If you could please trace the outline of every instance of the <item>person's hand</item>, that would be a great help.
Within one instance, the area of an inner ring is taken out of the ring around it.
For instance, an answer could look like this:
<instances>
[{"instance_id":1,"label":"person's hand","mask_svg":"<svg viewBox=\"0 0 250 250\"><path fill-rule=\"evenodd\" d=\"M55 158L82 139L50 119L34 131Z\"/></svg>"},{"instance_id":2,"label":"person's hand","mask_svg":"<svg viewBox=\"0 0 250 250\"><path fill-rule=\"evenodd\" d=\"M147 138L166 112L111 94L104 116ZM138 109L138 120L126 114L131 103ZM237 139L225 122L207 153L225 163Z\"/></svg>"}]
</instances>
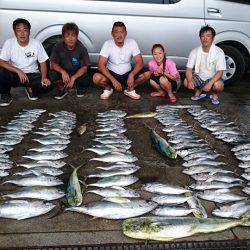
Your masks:
<instances>
[{"instance_id":1,"label":"person's hand","mask_svg":"<svg viewBox=\"0 0 250 250\"><path fill-rule=\"evenodd\" d=\"M21 83L29 82L28 76L21 70L18 70L17 75L18 73L19 78Z\"/></svg>"},{"instance_id":2,"label":"person's hand","mask_svg":"<svg viewBox=\"0 0 250 250\"><path fill-rule=\"evenodd\" d=\"M158 75L162 75L163 73L163 69L161 67L157 67L156 71Z\"/></svg>"},{"instance_id":3,"label":"person's hand","mask_svg":"<svg viewBox=\"0 0 250 250\"><path fill-rule=\"evenodd\" d=\"M47 78L43 78L41 82L42 82L42 85L46 87L50 85L51 83L51 81Z\"/></svg>"},{"instance_id":4,"label":"person's hand","mask_svg":"<svg viewBox=\"0 0 250 250\"><path fill-rule=\"evenodd\" d=\"M67 85L69 83L70 79L69 74L65 71L64 71L61 73L63 82Z\"/></svg>"},{"instance_id":5,"label":"person's hand","mask_svg":"<svg viewBox=\"0 0 250 250\"><path fill-rule=\"evenodd\" d=\"M112 85L114 86L115 90L120 91L122 91L122 86L120 82L115 79L113 80L112 81Z\"/></svg>"},{"instance_id":6,"label":"person's hand","mask_svg":"<svg viewBox=\"0 0 250 250\"><path fill-rule=\"evenodd\" d=\"M68 88L72 88L76 79L74 78L76 77L72 76L69 81L70 82L66 83L66 87Z\"/></svg>"},{"instance_id":7,"label":"person's hand","mask_svg":"<svg viewBox=\"0 0 250 250\"><path fill-rule=\"evenodd\" d=\"M134 74L130 73L128 77L127 82L129 89L133 89L134 85Z\"/></svg>"}]
</instances>

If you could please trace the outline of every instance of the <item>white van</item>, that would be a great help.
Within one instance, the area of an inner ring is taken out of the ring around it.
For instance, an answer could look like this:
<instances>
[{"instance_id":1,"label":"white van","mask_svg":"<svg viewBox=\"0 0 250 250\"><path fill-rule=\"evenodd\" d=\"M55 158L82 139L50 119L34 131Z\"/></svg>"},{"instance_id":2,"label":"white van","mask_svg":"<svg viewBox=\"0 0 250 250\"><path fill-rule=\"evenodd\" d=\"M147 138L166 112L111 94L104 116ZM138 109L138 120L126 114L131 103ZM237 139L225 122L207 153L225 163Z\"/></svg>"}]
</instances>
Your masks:
<instances>
[{"instance_id":1,"label":"white van","mask_svg":"<svg viewBox=\"0 0 250 250\"><path fill-rule=\"evenodd\" d=\"M40 1L28 0L0 0L0 25L1 29L0 44L0 50L3 45L4 41L13 35L12 26L12 22L17 18L25 18L29 20L32 26L31 32L31 36L40 40L44 45L48 52L51 50L51 46L57 41L61 39L61 29L64 23L69 22L75 22L80 28L79 40L85 45L89 52L93 66L96 66L100 49L105 40L110 39L110 34L112 26L115 21L122 21L126 24L128 31L128 37L134 38L138 43L146 64L151 57L151 48L154 43L161 43L166 47L167 55L175 61L179 70L185 70L186 62L190 51L200 43L198 34L201 27L208 24L215 28L217 34L216 39L216 43L225 51L227 63L227 71L224 76L227 83L234 82L240 78L244 73L249 64L250 52L250 1L246 0L132 0L104 0L100 1L90 0L44 0Z\"/></svg>"}]
</instances>

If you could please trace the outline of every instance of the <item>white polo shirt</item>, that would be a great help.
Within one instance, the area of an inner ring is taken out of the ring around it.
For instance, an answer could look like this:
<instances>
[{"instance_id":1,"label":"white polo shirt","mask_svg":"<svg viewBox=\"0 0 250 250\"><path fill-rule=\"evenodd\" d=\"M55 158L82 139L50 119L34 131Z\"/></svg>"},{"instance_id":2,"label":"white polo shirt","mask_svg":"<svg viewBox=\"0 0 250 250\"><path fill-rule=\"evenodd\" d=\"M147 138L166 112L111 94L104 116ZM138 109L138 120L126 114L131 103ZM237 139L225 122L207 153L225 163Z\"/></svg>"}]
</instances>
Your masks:
<instances>
[{"instance_id":1,"label":"white polo shirt","mask_svg":"<svg viewBox=\"0 0 250 250\"><path fill-rule=\"evenodd\" d=\"M20 46L17 41L16 37L7 40L4 44L0 55L0 59L1 59L8 62L13 66L20 69L25 73L37 73L39 72L38 67L38 65L37 60L40 64L41 63L45 62L48 58L48 56L45 50L42 45L38 40L30 38L28 45L24 47Z\"/></svg>"},{"instance_id":2,"label":"white polo shirt","mask_svg":"<svg viewBox=\"0 0 250 250\"><path fill-rule=\"evenodd\" d=\"M107 62L107 68L117 74L122 75L130 71L131 70L131 66L132 58L135 56L140 54L140 51L138 46L135 40L126 38L124 42L124 44L121 48L116 45L114 40L112 39L105 42L100 52L100 55L108 59Z\"/></svg>"}]
</instances>

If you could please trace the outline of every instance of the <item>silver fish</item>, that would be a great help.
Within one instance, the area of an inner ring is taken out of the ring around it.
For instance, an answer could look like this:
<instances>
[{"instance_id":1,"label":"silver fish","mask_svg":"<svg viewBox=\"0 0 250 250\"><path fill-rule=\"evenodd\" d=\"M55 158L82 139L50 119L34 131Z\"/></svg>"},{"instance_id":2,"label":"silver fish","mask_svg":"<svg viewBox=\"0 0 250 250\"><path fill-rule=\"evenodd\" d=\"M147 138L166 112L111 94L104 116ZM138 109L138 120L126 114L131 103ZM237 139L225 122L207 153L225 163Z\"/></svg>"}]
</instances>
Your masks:
<instances>
[{"instance_id":1,"label":"silver fish","mask_svg":"<svg viewBox=\"0 0 250 250\"><path fill-rule=\"evenodd\" d=\"M91 161L95 161L110 162L120 162L118 161L127 162L134 162L138 160L139 159L135 157L130 154L116 152L112 152L99 157L100 158L93 158L89 160Z\"/></svg>"},{"instance_id":2,"label":"silver fish","mask_svg":"<svg viewBox=\"0 0 250 250\"><path fill-rule=\"evenodd\" d=\"M140 167L128 167L126 168L117 168L112 170L100 172L101 173L91 174L86 177L88 178L92 178L99 177L99 178L115 176L120 175L129 175L134 173L140 169Z\"/></svg>"},{"instance_id":3,"label":"silver fish","mask_svg":"<svg viewBox=\"0 0 250 250\"><path fill-rule=\"evenodd\" d=\"M99 189L94 189L87 191L89 193L93 193L99 195L103 197L122 197L126 198L139 197L141 196L135 191L129 188L120 187L116 186L112 186L112 187L103 188Z\"/></svg>"},{"instance_id":4,"label":"silver fish","mask_svg":"<svg viewBox=\"0 0 250 250\"><path fill-rule=\"evenodd\" d=\"M184 203L192 197L193 196L177 195L172 194L168 195L168 194L166 195L158 195L151 198L151 200L161 205L170 204L180 204Z\"/></svg>"},{"instance_id":5,"label":"silver fish","mask_svg":"<svg viewBox=\"0 0 250 250\"><path fill-rule=\"evenodd\" d=\"M166 205L163 205L159 206L150 212L153 214L159 216L167 216L174 217L181 216L185 216L189 214L194 212L199 213L199 210L196 208L187 208L183 206L176 206L178 205L172 206ZM196 217L200 218L199 216Z\"/></svg>"},{"instance_id":6,"label":"silver fish","mask_svg":"<svg viewBox=\"0 0 250 250\"><path fill-rule=\"evenodd\" d=\"M23 176L32 174L38 176L45 175L58 176L64 173L59 169L51 167L39 166L37 167L31 168L25 171L19 172L14 173L13 176L18 175Z\"/></svg>"},{"instance_id":7,"label":"silver fish","mask_svg":"<svg viewBox=\"0 0 250 250\"><path fill-rule=\"evenodd\" d=\"M37 201L17 200L10 200L8 201L0 201L0 218L7 218L20 220L29 218L41 215L47 213L52 210L55 206L54 204L47 202L41 201Z\"/></svg>"},{"instance_id":8,"label":"silver fish","mask_svg":"<svg viewBox=\"0 0 250 250\"><path fill-rule=\"evenodd\" d=\"M214 189L222 189L234 187L243 185L239 183L228 183L217 181L212 181L210 182L197 182L190 185L190 188L197 190L201 190Z\"/></svg>"},{"instance_id":9,"label":"silver fish","mask_svg":"<svg viewBox=\"0 0 250 250\"><path fill-rule=\"evenodd\" d=\"M63 183L61 180L55 177L51 176L45 176L45 175L43 176L25 177L24 178L9 180L6 181L2 184L8 183L15 184L21 186L28 186L26 187L35 186L55 186L62 185Z\"/></svg>"},{"instance_id":10,"label":"silver fish","mask_svg":"<svg viewBox=\"0 0 250 250\"><path fill-rule=\"evenodd\" d=\"M188 193L192 192L188 189L178 186L166 183L152 182L154 183L149 183L142 185L141 189L144 191L147 191L152 193L165 194L179 194Z\"/></svg>"},{"instance_id":11,"label":"silver fish","mask_svg":"<svg viewBox=\"0 0 250 250\"><path fill-rule=\"evenodd\" d=\"M92 216L97 217L109 219L122 219L134 217L142 215L147 213L154 209L157 205L156 203L152 202L148 202L144 200L131 200L128 202L119 203L107 201L100 201L92 202L80 207L76 207L66 208L66 211L75 211L81 213L87 214Z\"/></svg>"},{"instance_id":12,"label":"silver fish","mask_svg":"<svg viewBox=\"0 0 250 250\"><path fill-rule=\"evenodd\" d=\"M196 195L201 198L207 200L219 203L226 203L243 200L245 200L249 197L244 196L240 194L231 192L229 189L219 189L215 190L205 190L201 192L197 192Z\"/></svg>"},{"instance_id":13,"label":"silver fish","mask_svg":"<svg viewBox=\"0 0 250 250\"><path fill-rule=\"evenodd\" d=\"M34 148L29 149L29 151L43 152L48 151L61 151L67 148L67 145L59 144L52 144L54 145L41 146Z\"/></svg>"},{"instance_id":14,"label":"silver fish","mask_svg":"<svg viewBox=\"0 0 250 250\"><path fill-rule=\"evenodd\" d=\"M39 161L44 160L59 160L68 156L67 154L62 152L56 151L43 151L45 152L40 152L34 153L27 155L22 156L22 157L30 159Z\"/></svg>"},{"instance_id":15,"label":"silver fish","mask_svg":"<svg viewBox=\"0 0 250 250\"><path fill-rule=\"evenodd\" d=\"M130 175L128 176L117 176L107 177L97 181L98 182L90 184L87 186L105 187L118 186L125 187L123 186L128 186L133 184L139 180L137 177Z\"/></svg>"},{"instance_id":16,"label":"silver fish","mask_svg":"<svg viewBox=\"0 0 250 250\"><path fill-rule=\"evenodd\" d=\"M15 191L9 193L2 196L3 198L22 199L30 198L31 199L38 199L45 200L49 201L54 200L61 198L65 196L65 192L55 187L49 187L37 186L35 187L28 187L20 188Z\"/></svg>"},{"instance_id":17,"label":"silver fish","mask_svg":"<svg viewBox=\"0 0 250 250\"><path fill-rule=\"evenodd\" d=\"M229 218L239 218L246 213L250 211L250 200L244 200L246 201L241 201L233 203L233 204L221 206L220 208L217 208L212 211L212 214L219 217Z\"/></svg>"}]
</instances>

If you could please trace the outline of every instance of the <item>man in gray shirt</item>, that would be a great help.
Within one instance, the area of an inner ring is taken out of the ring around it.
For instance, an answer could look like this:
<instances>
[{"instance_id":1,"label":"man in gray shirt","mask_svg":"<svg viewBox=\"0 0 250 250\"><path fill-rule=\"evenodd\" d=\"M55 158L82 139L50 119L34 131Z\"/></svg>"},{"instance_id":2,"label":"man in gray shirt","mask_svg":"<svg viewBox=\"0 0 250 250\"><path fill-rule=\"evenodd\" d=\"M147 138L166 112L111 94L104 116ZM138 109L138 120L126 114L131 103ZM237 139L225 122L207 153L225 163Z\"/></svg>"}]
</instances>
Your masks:
<instances>
[{"instance_id":1,"label":"man in gray shirt","mask_svg":"<svg viewBox=\"0 0 250 250\"><path fill-rule=\"evenodd\" d=\"M73 23L65 23L62 29L63 42L58 42L54 47L50 59L53 71L50 75L53 80L58 80L62 82L61 87L58 91L58 94L54 97L57 99L62 99L68 94L68 90L74 87L75 85L77 97L82 97L86 88L89 84L87 72L88 66L90 65L90 61L89 56L87 50L80 41L77 40L78 38L79 29L77 25Z\"/></svg>"}]
</instances>

